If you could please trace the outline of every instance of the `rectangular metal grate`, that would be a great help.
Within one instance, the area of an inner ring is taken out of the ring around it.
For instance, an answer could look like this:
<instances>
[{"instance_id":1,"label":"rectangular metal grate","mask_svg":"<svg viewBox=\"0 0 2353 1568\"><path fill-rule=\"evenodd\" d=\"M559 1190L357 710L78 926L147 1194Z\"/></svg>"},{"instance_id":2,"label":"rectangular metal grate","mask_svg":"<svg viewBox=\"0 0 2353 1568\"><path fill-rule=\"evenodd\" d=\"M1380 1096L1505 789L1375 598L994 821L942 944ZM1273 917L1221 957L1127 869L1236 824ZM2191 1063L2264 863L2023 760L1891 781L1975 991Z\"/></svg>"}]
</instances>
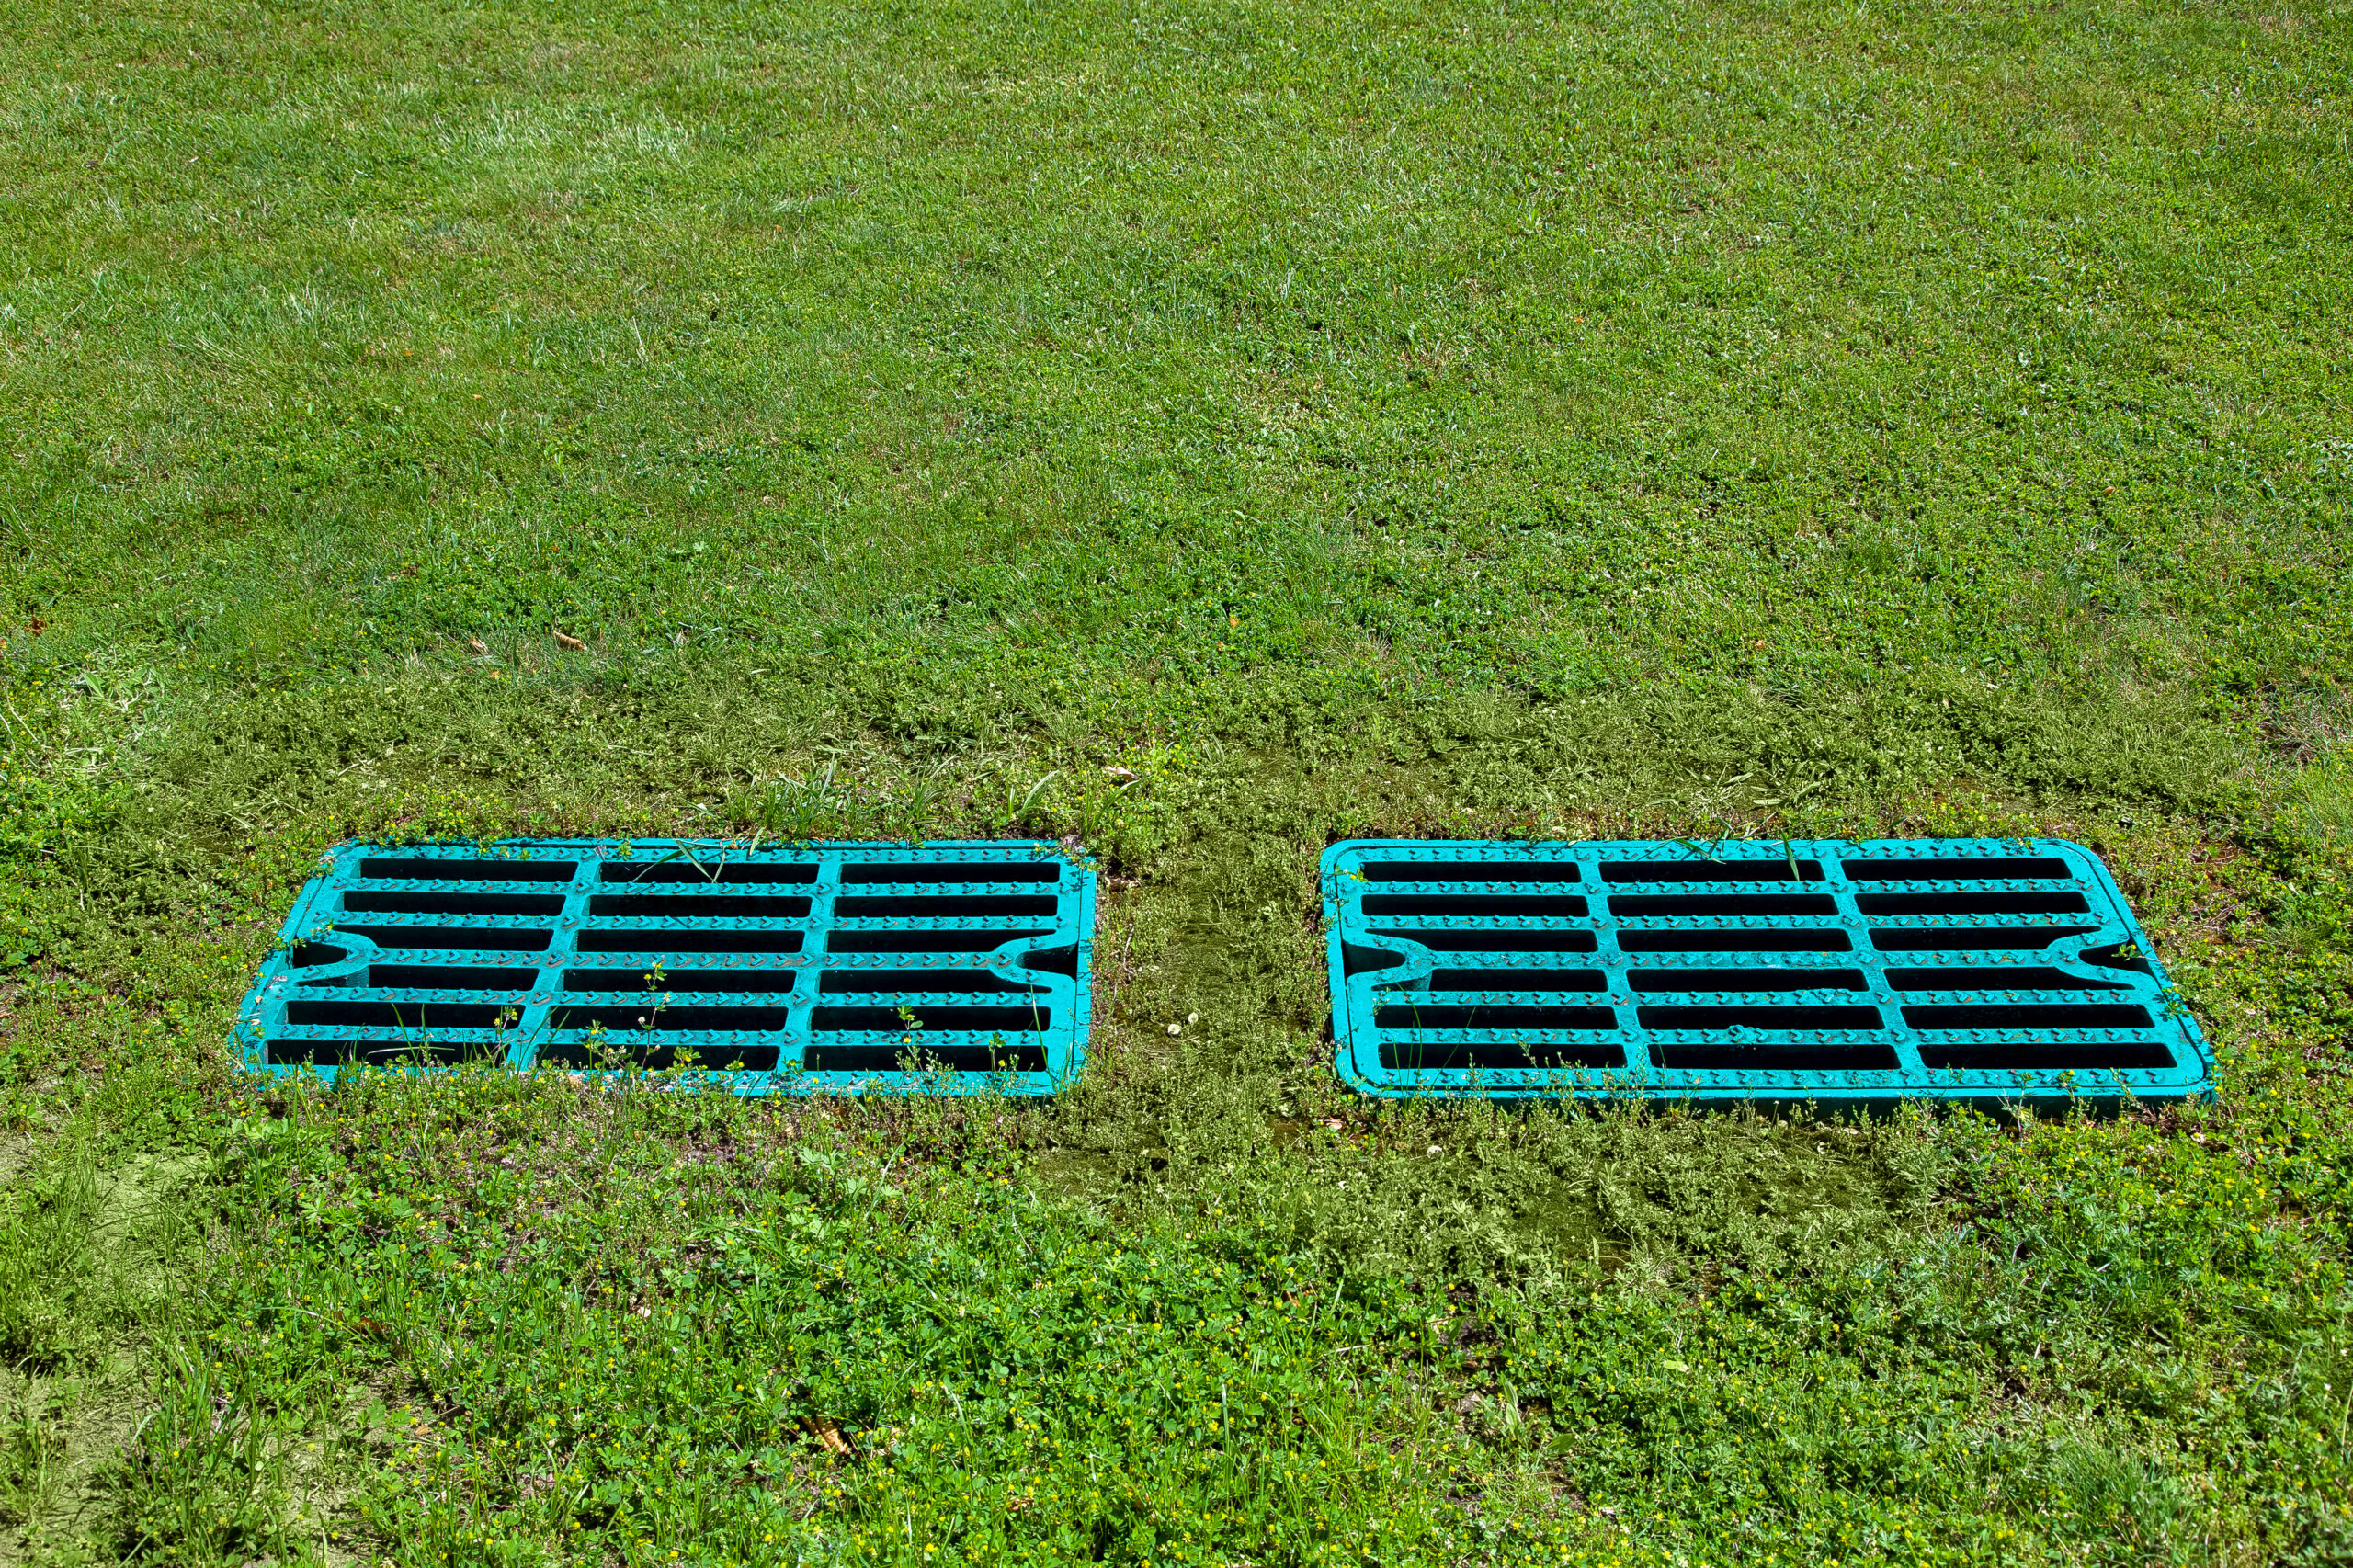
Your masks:
<instances>
[{"instance_id":1,"label":"rectangular metal grate","mask_svg":"<svg viewBox=\"0 0 2353 1568\"><path fill-rule=\"evenodd\" d=\"M345 1065L494 1061L520 1071L541 1063L571 1070L702 1068L723 1072L737 1093L930 1089L1050 1094L1080 1070L1087 1034L1095 874L1049 845L1023 843L864 844L750 849L717 842L543 841L472 846L341 846L306 885L239 1015L237 1050L251 1071L333 1073ZM901 1065L912 1054L927 1069L913 1075Z\"/></svg>"},{"instance_id":2,"label":"rectangular metal grate","mask_svg":"<svg viewBox=\"0 0 2353 1568\"><path fill-rule=\"evenodd\" d=\"M2211 1056L2105 866L2083 846L2052 840L1761 841L1716 844L1357 841L1333 846L1321 862L1338 1073L1365 1094L1867 1101L1925 1097L1983 1102L2179 1097L2211 1092Z\"/></svg>"}]
</instances>

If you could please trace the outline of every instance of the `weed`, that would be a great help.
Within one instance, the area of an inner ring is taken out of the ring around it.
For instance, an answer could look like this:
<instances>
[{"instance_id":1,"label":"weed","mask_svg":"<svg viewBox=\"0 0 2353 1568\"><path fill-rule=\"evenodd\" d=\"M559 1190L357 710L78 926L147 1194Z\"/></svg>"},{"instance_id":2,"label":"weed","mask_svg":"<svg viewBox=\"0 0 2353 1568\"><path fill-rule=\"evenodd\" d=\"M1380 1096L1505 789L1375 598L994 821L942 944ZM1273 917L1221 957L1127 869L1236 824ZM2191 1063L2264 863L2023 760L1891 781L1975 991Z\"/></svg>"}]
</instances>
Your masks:
<instances>
[{"instance_id":1,"label":"weed","mask_svg":"<svg viewBox=\"0 0 2353 1568\"><path fill-rule=\"evenodd\" d=\"M36 1383L9 1391L5 1406L0 1404L0 1525L30 1526L45 1518L56 1504L64 1469L65 1445L49 1389Z\"/></svg>"}]
</instances>

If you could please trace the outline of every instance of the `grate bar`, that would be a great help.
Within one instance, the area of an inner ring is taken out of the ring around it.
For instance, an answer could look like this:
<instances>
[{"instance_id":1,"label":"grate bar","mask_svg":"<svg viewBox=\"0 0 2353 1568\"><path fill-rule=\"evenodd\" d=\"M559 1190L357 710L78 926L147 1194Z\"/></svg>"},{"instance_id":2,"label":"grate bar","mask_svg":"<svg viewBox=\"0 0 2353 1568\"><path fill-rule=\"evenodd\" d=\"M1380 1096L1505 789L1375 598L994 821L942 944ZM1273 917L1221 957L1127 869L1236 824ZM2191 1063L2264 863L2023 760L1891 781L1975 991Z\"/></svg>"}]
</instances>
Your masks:
<instances>
[{"instance_id":1,"label":"grate bar","mask_svg":"<svg viewBox=\"0 0 2353 1568\"><path fill-rule=\"evenodd\" d=\"M756 850L699 841L574 841L423 848L348 846L329 855L301 894L239 1017L238 1045L252 1071L333 1074L354 1063L496 1059L511 1069L710 1066L736 1092L1051 1091L1078 1070L1085 1051L1093 921L1094 875L1048 844L831 845ZM946 1071L904 1070L910 1053Z\"/></svg>"},{"instance_id":2,"label":"grate bar","mask_svg":"<svg viewBox=\"0 0 2353 1568\"><path fill-rule=\"evenodd\" d=\"M1546 844L1359 841L1335 846L1323 859L1337 1068L1345 1080L1369 1094L1491 1096L1631 1094L1657 1097L1883 1100L1919 1096L2001 1103L2091 1096L2174 1097L2209 1092L2212 1060L2106 869L2087 849L2055 840L1769 841L1699 846L1652 843Z\"/></svg>"}]
</instances>

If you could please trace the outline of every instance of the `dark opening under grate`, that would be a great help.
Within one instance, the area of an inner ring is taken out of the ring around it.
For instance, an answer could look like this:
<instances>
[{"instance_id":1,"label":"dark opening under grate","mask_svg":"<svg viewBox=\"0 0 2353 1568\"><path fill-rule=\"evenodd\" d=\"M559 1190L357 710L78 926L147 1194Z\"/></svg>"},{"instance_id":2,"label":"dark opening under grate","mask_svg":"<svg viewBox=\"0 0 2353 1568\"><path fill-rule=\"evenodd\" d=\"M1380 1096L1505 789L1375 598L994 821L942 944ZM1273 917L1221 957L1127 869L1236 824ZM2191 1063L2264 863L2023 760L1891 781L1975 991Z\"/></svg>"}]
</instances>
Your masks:
<instances>
[{"instance_id":1,"label":"dark opening under grate","mask_svg":"<svg viewBox=\"0 0 2353 1568\"><path fill-rule=\"evenodd\" d=\"M1001 1087L1017 1094L1050 1093L1079 1071L1086 1040L1095 877L1051 846L1029 844L841 845L750 850L726 844L639 840L336 850L305 888L240 1013L237 1047L250 1070L326 1074L349 1065L493 1062L521 1071L541 1063L581 1071L688 1066L722 1072L737 1092Z\"/></svg>"},{"instance_id":2,"label":"dark opening under grate","mask_svg":"<svg viewBox=\"0 0 2353 1568\"><path fill-rule=\"evenodd\" d=\"M2211 1057L2105 867L2089 850L2060 841L1767 841L1718 844L1358 841L1334 846L1322 860L1338 1073L1351 1085L1371 1094L1871 1100L1930 1096L1984 1102L2179 1097L2211 1090Z\"/></svg>"}]
</instances>

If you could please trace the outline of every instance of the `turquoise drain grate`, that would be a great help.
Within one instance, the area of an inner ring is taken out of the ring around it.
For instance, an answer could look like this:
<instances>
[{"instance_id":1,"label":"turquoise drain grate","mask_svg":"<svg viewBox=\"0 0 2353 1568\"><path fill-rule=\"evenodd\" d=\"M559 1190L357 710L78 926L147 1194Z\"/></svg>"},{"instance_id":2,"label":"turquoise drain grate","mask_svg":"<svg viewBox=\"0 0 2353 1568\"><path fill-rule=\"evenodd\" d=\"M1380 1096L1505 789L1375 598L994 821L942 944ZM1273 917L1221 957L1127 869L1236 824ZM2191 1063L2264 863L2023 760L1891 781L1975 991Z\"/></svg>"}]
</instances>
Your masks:
<instances>
[{"instance_id":1,"label":"turquoise drain grate","mask_svg":"<svg viewBox=\"0 0 2353 1568\"><path fill-rule=\"evenodd\" d=\"M1766 841L1669 844L1359 841L1335 845L1322 858L1338 1074L1358 1091L1382 1096L1637 1096L1660 1098L1881 1101L1915 1097L1998 1103L2181 1097L2211 1092L2211 1057L2103 863L2081 846L2050 840Z\"/></svg>"},{"instance_id":2,"label":"turquoise drain grate","mask_svg":"<svg viewBox=\"0 0 2353 1568\"><path fill-rule=\"evenodd\" d=\"M1091 869L1040 844L832 845L750 850L722 843L633 840L336 849L305 887L240 1012L236 1048L255 1072L333 1074L345 1066L495 1062L515 1069L713 1069L738 1093L902 1091L1051 1093L1080 1070L1086 1040L1095 886Z\"/></svg>"}]
</instances>

